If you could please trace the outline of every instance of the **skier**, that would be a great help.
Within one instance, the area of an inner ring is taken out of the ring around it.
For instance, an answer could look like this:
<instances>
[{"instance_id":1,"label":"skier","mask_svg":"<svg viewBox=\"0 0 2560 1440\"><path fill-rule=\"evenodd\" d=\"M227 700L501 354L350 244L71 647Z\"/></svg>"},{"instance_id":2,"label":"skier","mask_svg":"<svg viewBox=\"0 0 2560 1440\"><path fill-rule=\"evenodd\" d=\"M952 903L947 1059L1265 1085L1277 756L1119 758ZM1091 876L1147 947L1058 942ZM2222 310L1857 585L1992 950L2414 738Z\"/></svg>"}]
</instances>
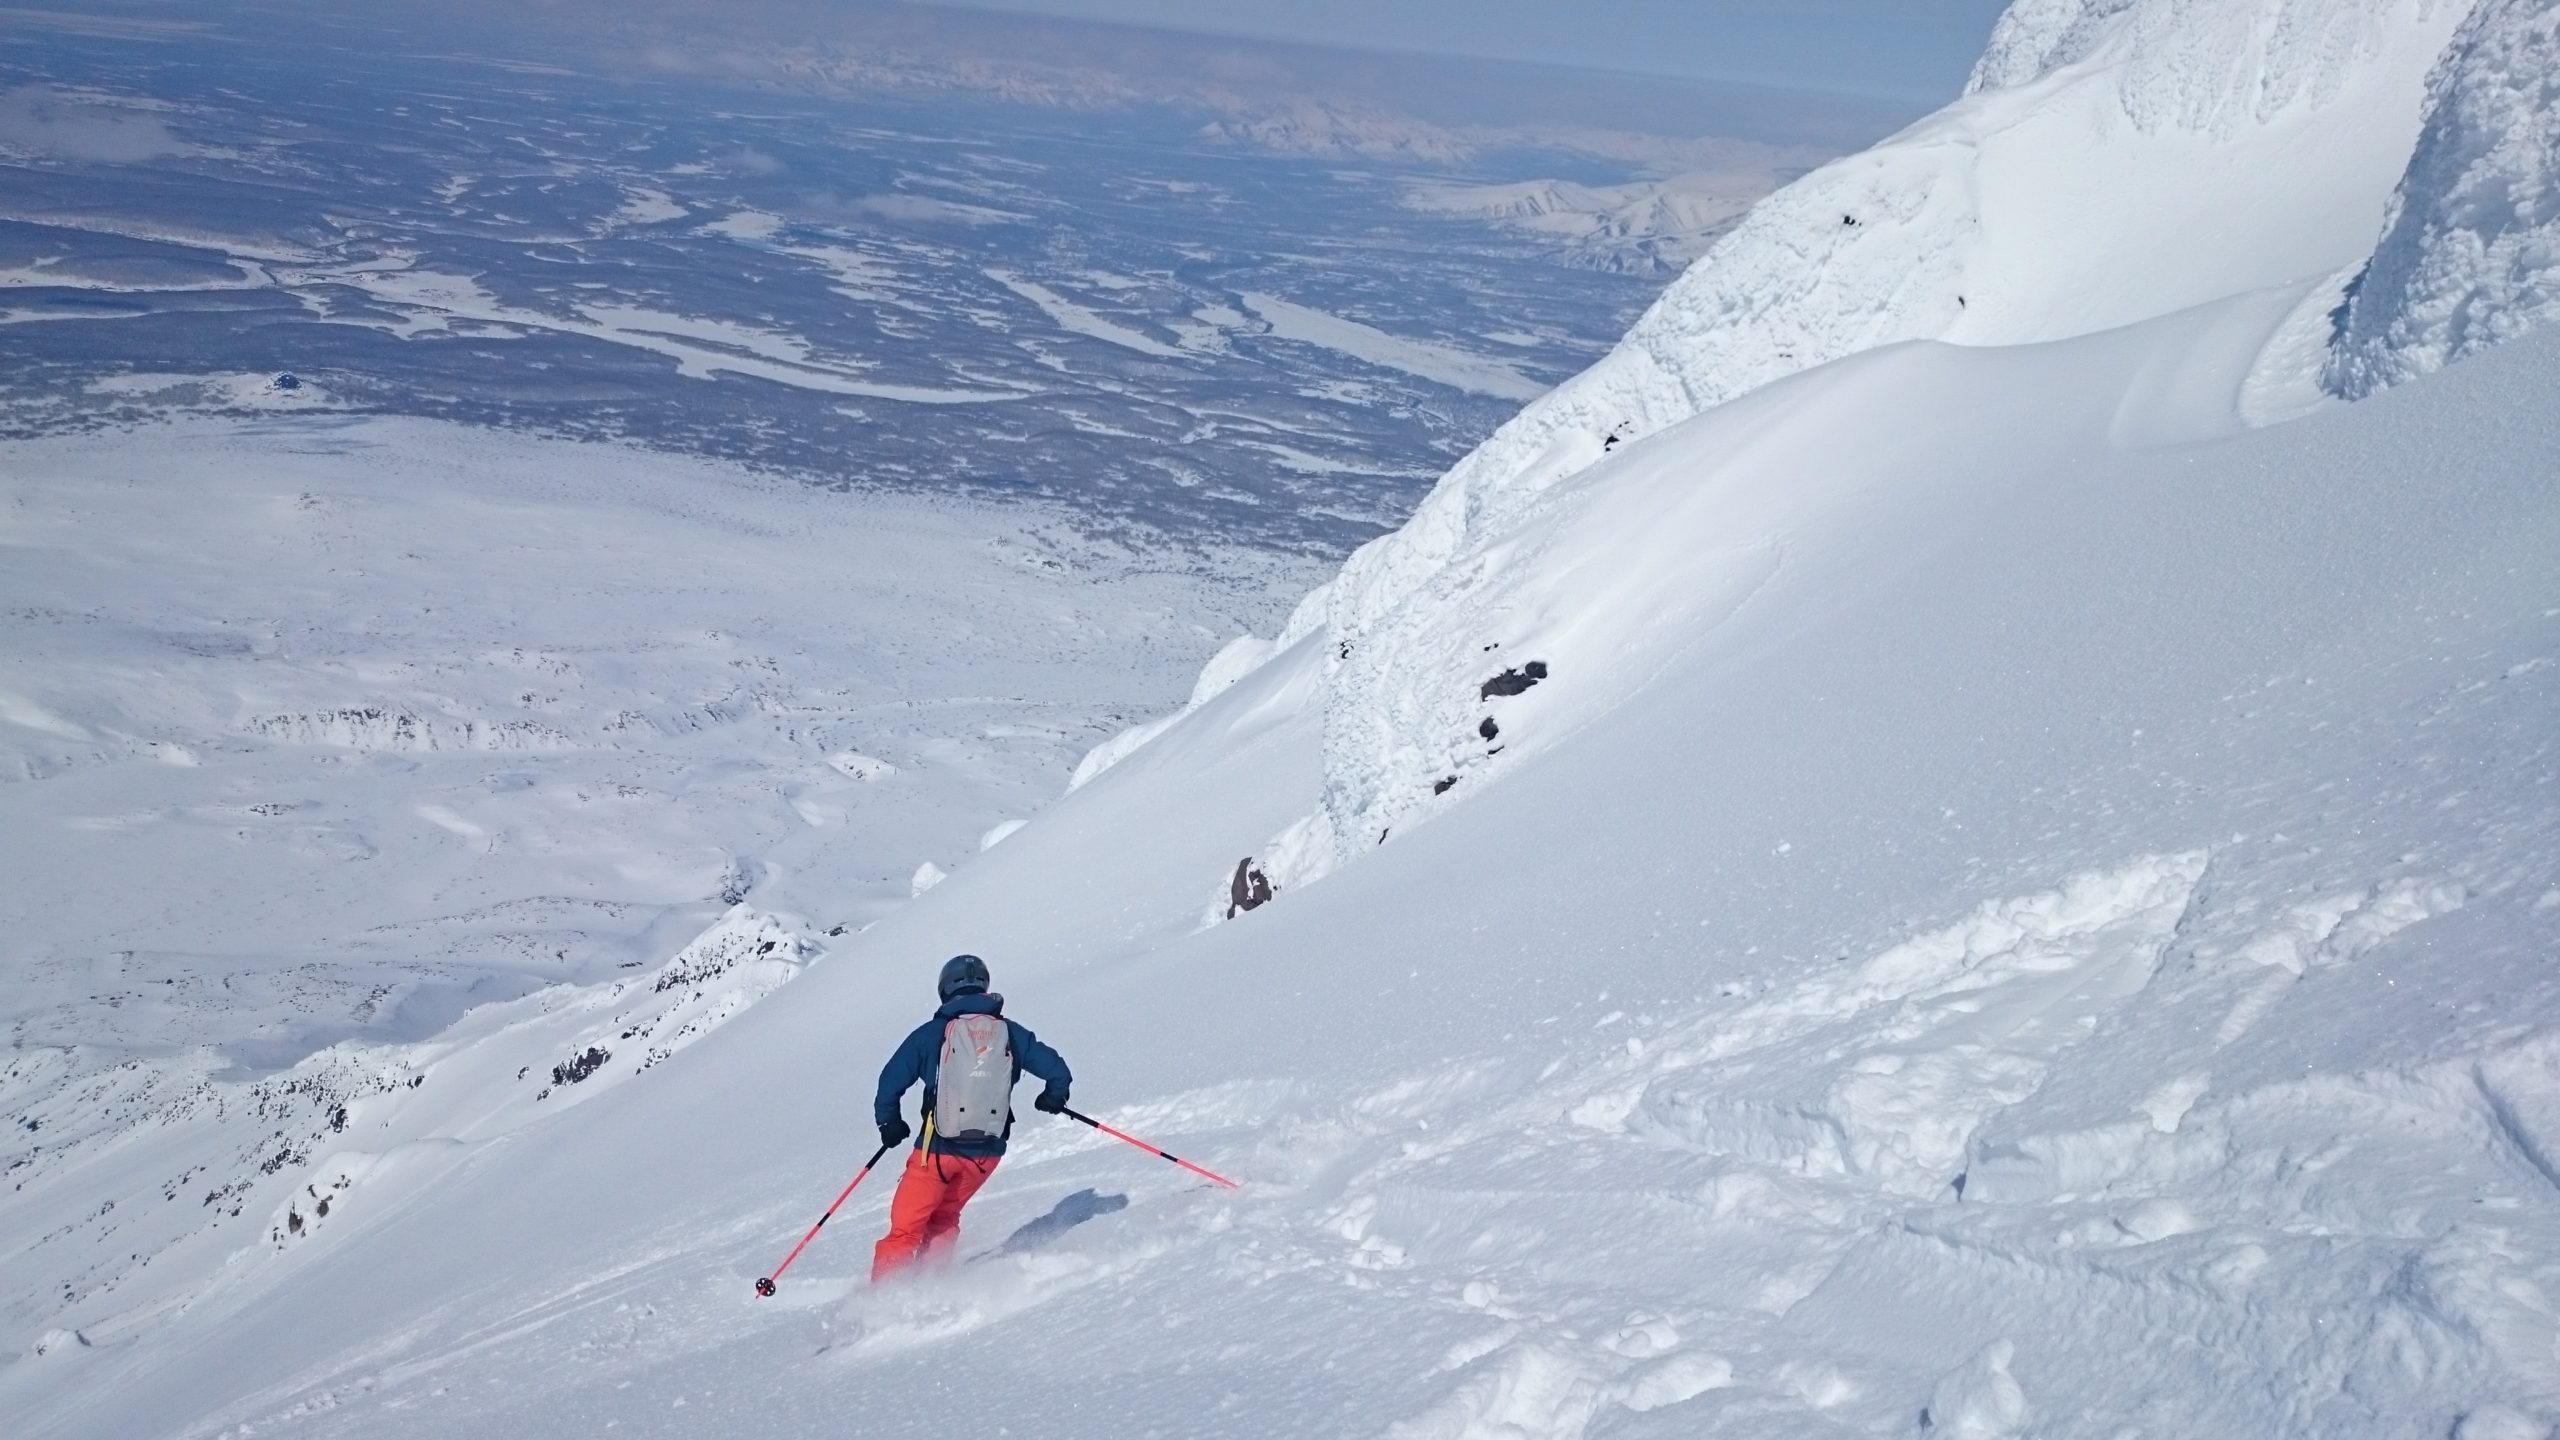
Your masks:
<instances>
[{"instance_id":1,"label":"skier","mask_svg":"<svg viewBox=\"0 0 2560 1440\"><path fill-rule=\"evenodd\" d=\"M921 1081L923 1129L891 1202L889 1231L876 1246L872 1277L878 1283L923 1257L946 1257L956 1237L960 1212L995 1169L1007 1146L1012 1086L1025 1070L1046 1082L1033 1107L1053 1115L1066 1109L1072 1074L1062 1057L1025 1027L1002 1016L1002 996L989 993L990 973L979 956L962 954L943 964L938 983L941 1004L932 1018L910 1033L880 1072L874 1112L883 1148L898 1145L913 1133L900 1114L905 1091Z\"/></svg>"}]
</instances>

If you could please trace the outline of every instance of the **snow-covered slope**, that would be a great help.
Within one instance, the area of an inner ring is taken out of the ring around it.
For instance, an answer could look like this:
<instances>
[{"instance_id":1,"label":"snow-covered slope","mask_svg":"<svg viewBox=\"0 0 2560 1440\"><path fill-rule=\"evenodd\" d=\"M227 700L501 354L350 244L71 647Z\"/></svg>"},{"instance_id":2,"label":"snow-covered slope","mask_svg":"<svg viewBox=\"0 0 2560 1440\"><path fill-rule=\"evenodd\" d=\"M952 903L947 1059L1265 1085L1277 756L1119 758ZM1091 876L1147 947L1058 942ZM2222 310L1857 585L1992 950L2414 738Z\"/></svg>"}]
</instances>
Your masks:
<instances>
[{"instance_id":1,"label":"snow-covered slope","mask_svg":"<svg viewBox=\"0 0 2560 1440\"><path fill-rule=\"evenodd\" d=\"M1830 476L1814 500L1753 500L1786 534L1786 563L1632 698L1435 822L1244 920L1195 934L1200 885L1320 784L1319 644L1277 657L777 994L649 1074L468 1152L437 1187L209 1284L186 1313L11 1365L0 1394L33 1434L476 1436L620 1427L662 1434L938 1434L955 1367L968 1373L972 1424L1052 1435L1914 1435L1996 1435L2541 1434L2560 1414L2548 1360L2560 1338L2560 979L2560 736L2555 736L2560 421L2532 403L2560 374L2549 336L2295 424L2167 448L2119 439L2115 398L2222 327L2181 318L2043 348L1891 348L1705 415L1614 463L1631 489L1698 488L1694 524L1761 487L1744 448ZM1247 1182L1213 1195L1138 1153L1038 1120L973 1215L973 1253L1025 1230L1052 1238L911 1291L858 1289L883 1194L860 1192L769 1303L749 1291L867 1149L866 1072L922 1006L935 961L963 946L989 955L1017 1010L1076 1063L1081 1103ZM1891 463L1847 468L1839 436L1872 424Z\"/></svg>"},{"instance_id":2,"label":"snow-covered slope","mask_svg":"<svg viewBox=\"0 0 2560 1440\"><path fill-rule=\"evenodd\" d=\"M1491 557L1507 535L1545 530L1560 489L1591 480L1594 464L1620 446L1806 368L1899 341L1933 338L1971 345L2021 344L2082 334L2265 288L2304 287L2354 265L2370 248L2418 130L2425 76L2463 12L2453 3L2200 4L2144 0L2116 6L2024 8L2006 20L1969 96L1872 150L1831 164L1764 202L1664 295L1608 357L1525 410L1441 481L1407 525L1356 553L1337 581L1302 604L1281 640L1331 635L1339 664L1328 679L1328 778L1322 817L1273 838L1280 868L1310 879L1431 803L1459 760L1484 754L1470 671L1479 659L1572 643L1549 625L1598 623L1603 604L1635 617L1724 601L1692 594L1688 570L1614 565L1557 584L1610 587L1528 602ZM1641 663L1578 679L1562 714L1540 716L1548 736L1614 704ZM1776 559L1736 556L1719 593ZM1794 473L1770 478L1779 488L1811 481ZM1604 646L1644 626L1613 627Z\"/></svg>"},{"instance_id":3,"label":"snow-covered slope","mask_svg":"<svg viewBox=\"0 0 2560 1440\"><path fill-rule=\"evenodd\" d=\"M2352 399L2427 372L2560 316L2560 7L2547 0L2484 0L2444 57L2431 82L2426 121L2383 239L2348 303L2326 377L2335 391Z\"/></svg>"},{"instance_id":4,"label":"snow-covered slope","mask_svg":"<svg viewBox=\"0 0 2560 1440\"><path fill-rule=\"evenodd\" d=\"M459 1136L435 1184L199 1282L169 1314L68 1301L45 1328L75 1335L0 1369L0 1404L34 1435L941 1434L950 1427L1039 1435L1965 1437L2550 1436L2560 1407L2560 492L2560 334L2533 334L2367 399L2252 425L2270 366L2309 382L2322 358L2279 343L2372 245L2419 136L2421 86L2460 8L2296 0L2207 4L2021 8L1968 100L1765 206L1701 270L1762 254L1763 303L1720 325L1679 309L1741 280L1694 273L1614 358L1526 413L1268 642L1224 650L1181 715L1096 755L1072 794L679 1056L505 1134ZM868 1073L927 1004L934 966L961 948L988 956L1017 1013L1074 1062L1079 1105L1245 1181L1222 1192L1080 1128L1035 1118L970 1217L966 1265L912 1287L861 1284L886 1187L860 1191L768 1302L749 1291L869 1150ZM1892 245L1784 241L1863 173L1917 210ZM2027 302L1915 338L1905 302L1958 275ZM1203 928L1240 855L1271 866L1275 902Z\"/></svg>"},{"instance_id":5,"label":"snow-covered slope","mask_svg":"<svg viewBox=\"0 0 2560 1440\"><path fill-rule=\"evenodd\" d=\"M256 1274L268 1246L298 1243L438 1171L458 1138L505 1131L648 1071L821 957L831 939L907 902L919 865L961 867L992 824L1045 803L1082 747L1180 688L1215 640L1213 609L1272 612L1289 565L1244 551L1195 567L1069 537L1058 514L833 493L720 465L410 421L318 416L171 425L0 445L0 1108L10 1140L0 1159L0 1334L78 1310L95 1341L183 1299L230 1256Z\"/></svg>"}]
</instances>

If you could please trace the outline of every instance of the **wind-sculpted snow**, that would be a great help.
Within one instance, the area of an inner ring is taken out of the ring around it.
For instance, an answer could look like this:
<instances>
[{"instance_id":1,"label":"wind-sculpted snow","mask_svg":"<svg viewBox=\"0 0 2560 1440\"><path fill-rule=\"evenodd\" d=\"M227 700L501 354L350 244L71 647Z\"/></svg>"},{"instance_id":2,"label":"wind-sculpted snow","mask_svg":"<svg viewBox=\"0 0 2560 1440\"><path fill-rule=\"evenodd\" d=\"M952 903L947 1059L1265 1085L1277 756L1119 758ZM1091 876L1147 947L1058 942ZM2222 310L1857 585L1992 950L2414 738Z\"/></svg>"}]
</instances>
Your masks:
<instances>
[{"instance_id":1,"label":"wind-sculpted snow","mask_svg":"<svg viewBox=\"0 0 2560 1440\"><path fill-rule=\"evenodd\" d=\"M1647 1089L1640 1110L1693 1145L1742 1151L1793 1174L1853 1174L1881 1190L1922 1199L1964 1188L1974 1134L1990 1119L2033 1096L2066 1048L2086 1039L2104 1013L2129 1001L2151 981L2206 869L2205 854L2144 857L2113 872L2082 874L2061 890L1985 904L1963 922L1905 941L1856 968L1733 1012L1718 1023L1704 1054L1655 1063L1668 1078ZM1818 1057L1813 1074L1761 1052L1780 1048ZM1819 1092L1819 1106L1798 1110L1803 1095Z\"/></svg>"},{"instance_id":2,"label":"wind-sculpted snow","mask_svg":"<svg viewBox=\"0 0 2560 1440\"><path fill-rule=\"evenodd\" d=\"M2354 288L2324 376L2332 391L2358 399L2522 334L2560 314L2560 8L2545 0L2482 0L2432 77L2425 125L2380 243Z\"/></svg>"}]
</instances>

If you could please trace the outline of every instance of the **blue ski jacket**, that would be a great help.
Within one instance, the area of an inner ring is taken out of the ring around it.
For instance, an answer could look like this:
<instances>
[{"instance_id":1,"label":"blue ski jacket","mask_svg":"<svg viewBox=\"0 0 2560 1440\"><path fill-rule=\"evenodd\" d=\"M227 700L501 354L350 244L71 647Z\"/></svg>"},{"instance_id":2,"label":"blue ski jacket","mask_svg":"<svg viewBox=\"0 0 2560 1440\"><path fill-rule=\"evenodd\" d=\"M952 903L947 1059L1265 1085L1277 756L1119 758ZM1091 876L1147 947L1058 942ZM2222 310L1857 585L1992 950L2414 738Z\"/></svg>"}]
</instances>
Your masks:
<instances>
[{"instance_id":1,"label":"blue ski jacket","mask_svg":"<svg viewBox=\"0 0 2560 1440\"><path fill-rule=\"evenodd\" d=\"M945 1025L953 1018L968 1014L1002 1015L1002 996L994 994L959 994L939 1007L932 1018L910 1033L882 1068L875 1097L875 1123L885 1125L900 1118L900 1106L905 1092L920 1082L924 1087L922 1115L930 1118L936 1104L936 1077ZM1067 1098L1072 1074L1063 1058L1025 1026L1006 1018L1017 1081L1026 1070L1045 1082L1044 1094ZM1004 1136L979 1141L932 1139L937 1152L956 1156L987 1157L1003 1155L1013 1119L1008 1112ZM925 1143L921 1125L916 1145Z\"/></svg>"}]
</instances>

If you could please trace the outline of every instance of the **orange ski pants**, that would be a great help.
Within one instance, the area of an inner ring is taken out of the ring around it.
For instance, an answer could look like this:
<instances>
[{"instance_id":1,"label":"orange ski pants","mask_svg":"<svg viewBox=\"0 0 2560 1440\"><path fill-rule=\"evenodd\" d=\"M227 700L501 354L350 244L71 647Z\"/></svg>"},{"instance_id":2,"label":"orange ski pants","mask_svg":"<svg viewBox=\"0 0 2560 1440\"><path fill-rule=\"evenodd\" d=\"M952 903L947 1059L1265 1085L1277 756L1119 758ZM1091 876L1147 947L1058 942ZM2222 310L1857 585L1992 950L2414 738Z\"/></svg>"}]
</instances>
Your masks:
<instances>
[{"instance_id":1,"label":"orange ski pants","mask_svg":"<svg viewBox=\"0 0 2560 1440\"><path fill-rule=\"evenodd\" d=\"M872 1277L875 1284L921 1259L946 1259L956 1238L961 1210L997 1168L1000 1157L965 1157L918 1150L910 1154L891 1204L889 1232L876 1244Z\"/></svg>"}]
</instances>

